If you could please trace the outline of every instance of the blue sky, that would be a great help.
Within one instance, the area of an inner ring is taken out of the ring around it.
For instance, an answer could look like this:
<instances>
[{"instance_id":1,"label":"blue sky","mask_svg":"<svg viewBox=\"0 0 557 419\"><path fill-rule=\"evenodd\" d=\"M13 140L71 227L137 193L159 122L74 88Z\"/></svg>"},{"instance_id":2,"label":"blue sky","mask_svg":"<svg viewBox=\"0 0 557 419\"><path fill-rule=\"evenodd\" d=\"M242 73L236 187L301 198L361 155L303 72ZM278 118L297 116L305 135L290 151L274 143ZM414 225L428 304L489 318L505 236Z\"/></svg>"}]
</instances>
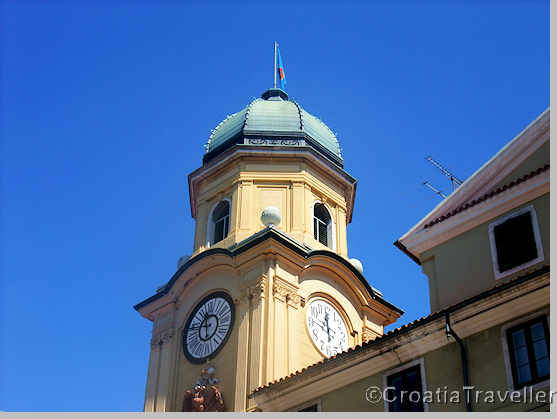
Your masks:
<instances>
[{"instance_id":1,"label":"blue sky","mask_svg":"<svg viewBox=\"0 0 557 419\"><path fill-rule=\"evenodd\" d=\"M347 171L358 180L355 214L348 230L349 256L361 259L369 282L406 313L393 328L429 313L427 281L420 268L391 244L438 203L440 198L421 184L426 180L447 193L451 183L424 159L430 154L464 180L549 106L549 1L439 2L308 2L301 5L291 2L227 2L206 4L201 2L6 2L2 3L1 111L1 237L0 410L93 411L142 411L151 326L131 306L150 295L175 272L177 258L192 251L194 221L189 213L187 174L199 167L209 133L226 116L241 109L272 85L273 41L278 40L286 69L289 94L338 134Z\"/></svg>"}]
</instances>

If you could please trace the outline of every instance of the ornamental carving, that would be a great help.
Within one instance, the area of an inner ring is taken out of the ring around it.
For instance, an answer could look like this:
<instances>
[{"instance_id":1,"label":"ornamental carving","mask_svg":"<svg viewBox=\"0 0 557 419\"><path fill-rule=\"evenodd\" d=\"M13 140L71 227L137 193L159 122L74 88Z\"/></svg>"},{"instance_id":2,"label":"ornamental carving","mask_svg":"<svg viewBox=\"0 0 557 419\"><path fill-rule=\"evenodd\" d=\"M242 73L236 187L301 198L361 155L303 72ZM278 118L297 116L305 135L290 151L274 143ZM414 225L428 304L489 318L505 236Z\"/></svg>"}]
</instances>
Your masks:
<instances>
[{"instance_id":1,"label":"ornamental carving","mask_svg":"<svg viewBox=\"0 0 557 419\"><path fill-rule=\"evenodd\" d=\"M378 335L370 329L364 327L362 334L362 341L365 343L369 341L374 340Z\"/></svg>"},{"instance_id":2,"label":"ornamental carving","mask_svg":"<svg viewBox=\"0 0 557 419\"><path fill-rule=\"evenodd\" d=\"M296 309L300 305L302 301L302 297L297 294L297 290L291 285L277 278L276 277L273 286L273 296L281 301L285 302Z\"/></svg>"},{"instance_id":3,"label":"ornamental carving","mask_svg":"<svg viewBox=\"0 0 557 419\"><path fill-rule=\"evenodd\" d=\"M247 143L254 145L274 145L295 146L300 146L304 145L304 141L297 139L268 139L254 138L250 138L252 139L247 139Z\"/></svg>"},{"instance_id":4,"label":"ornamental carving","mask_svg":"<svg viewBox=\"0 0 557 419\"><path fill-rule=\"evenodd\" d=\"M157 347L162 345L168 342L173 338L174 334L174 330L173 328L169 328L158 333L152 337L151 342L151 347Z\"/></svg>"},{"instance_id":5,"label":"ornamental carving","mask_svg":"<svg viewBox=\"0 0 557 419\"><path fill-rule=\"evenodd\" d=\"M302 297L297 294L293 293L291 293L287 295L287 303L293 307L296 308L300 305L303 299Z\"/></svg>"},{"instance_id":6,"label":"ornamental carving","mask_svg":"<svg viewBox=\"0 0 557 419\"><path fill-rule=\"evenodd\" d=\"M259 300L265 296L265 291L267 276L263 274L259 279L253 282L247 286L244 290L242 294L242 300L249 300L254 298Z\"/></svg>"},{"instance_id":7,"label":"ornamental carving","mask_svg":"<svg viewBox=\"0 0 557 419\"><path fill-rule=\"evenodd\" d=\"M208 368L202 368L200 376L192 389L187 389L184 394L182 409L183 412L221 412L225 410L224 402L218 385L220 381L216 376L215 369L213 366Z\"/></svg>"}]
</instances>

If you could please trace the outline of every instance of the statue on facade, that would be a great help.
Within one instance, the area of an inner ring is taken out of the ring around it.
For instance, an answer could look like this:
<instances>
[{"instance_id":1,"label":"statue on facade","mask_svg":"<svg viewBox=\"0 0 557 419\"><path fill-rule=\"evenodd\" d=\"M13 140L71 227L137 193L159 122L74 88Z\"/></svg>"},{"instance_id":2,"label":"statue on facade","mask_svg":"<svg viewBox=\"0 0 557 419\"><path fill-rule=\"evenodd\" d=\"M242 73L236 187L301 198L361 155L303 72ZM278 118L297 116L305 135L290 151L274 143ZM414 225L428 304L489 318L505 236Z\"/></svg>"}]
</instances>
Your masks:
<instances>
[{"instance_id":1,"label":"statue on facade","mask_svg":"<svg viewBox=\"0 0 557 419\"><path fill-rule=\"evenodd\" d=\"M184 394L183 405L182 411L187 412L217 412L225 410L224 402L221 393L217 386L220 381L216 376L215 369L213 366L208 368L202 368L200 376L196 382L193 389L186 390Z\"/></svg>"}]
</instances>

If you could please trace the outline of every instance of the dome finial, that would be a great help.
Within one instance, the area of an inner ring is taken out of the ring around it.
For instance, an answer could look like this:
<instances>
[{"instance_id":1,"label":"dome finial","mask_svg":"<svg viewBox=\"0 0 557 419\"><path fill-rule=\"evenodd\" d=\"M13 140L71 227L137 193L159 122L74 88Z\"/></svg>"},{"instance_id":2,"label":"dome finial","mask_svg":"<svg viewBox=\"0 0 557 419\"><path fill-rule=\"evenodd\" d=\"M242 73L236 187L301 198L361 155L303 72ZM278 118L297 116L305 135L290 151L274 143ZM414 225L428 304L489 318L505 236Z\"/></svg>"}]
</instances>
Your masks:
<instances>
[{"instance_id":1,"label":"dome finial","mask_svg":"<svg viewBox=\"0 0 557 419\"><path fill-rule=\"evenodd\" d=\"M284 91L282 89L276 88L271 88L273 89L269 89L262 94L261 98L265 100L288 100L288 94Z\"/></svg>"}]
</instances>

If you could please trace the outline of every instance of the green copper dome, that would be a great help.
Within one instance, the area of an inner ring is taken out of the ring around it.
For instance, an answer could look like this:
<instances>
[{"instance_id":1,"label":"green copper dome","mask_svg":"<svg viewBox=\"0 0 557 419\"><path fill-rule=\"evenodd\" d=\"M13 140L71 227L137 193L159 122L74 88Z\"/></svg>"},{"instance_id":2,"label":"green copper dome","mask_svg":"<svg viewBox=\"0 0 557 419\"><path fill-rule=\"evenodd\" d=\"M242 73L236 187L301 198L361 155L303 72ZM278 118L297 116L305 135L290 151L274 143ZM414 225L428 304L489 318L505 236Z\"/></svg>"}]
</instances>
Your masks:
<instances>
[{"instance_id":1,"label":"green copper dome","mask_svg":"<svg viewBox=\"0 0 557 419\"><path fill-rule=\"evenodd\" d=\"M337 165L343 166L343 162L340 148L337 138L333 133L321 120L305 111L283 91L279 89L269 89L259 98L254 100L244 109L234 114L229 116L214 129L206 146L206 153L203 158L204 162L208 161L225 150L237 144L252 146L312 147Z\"/></svg>"}]
</instances>

